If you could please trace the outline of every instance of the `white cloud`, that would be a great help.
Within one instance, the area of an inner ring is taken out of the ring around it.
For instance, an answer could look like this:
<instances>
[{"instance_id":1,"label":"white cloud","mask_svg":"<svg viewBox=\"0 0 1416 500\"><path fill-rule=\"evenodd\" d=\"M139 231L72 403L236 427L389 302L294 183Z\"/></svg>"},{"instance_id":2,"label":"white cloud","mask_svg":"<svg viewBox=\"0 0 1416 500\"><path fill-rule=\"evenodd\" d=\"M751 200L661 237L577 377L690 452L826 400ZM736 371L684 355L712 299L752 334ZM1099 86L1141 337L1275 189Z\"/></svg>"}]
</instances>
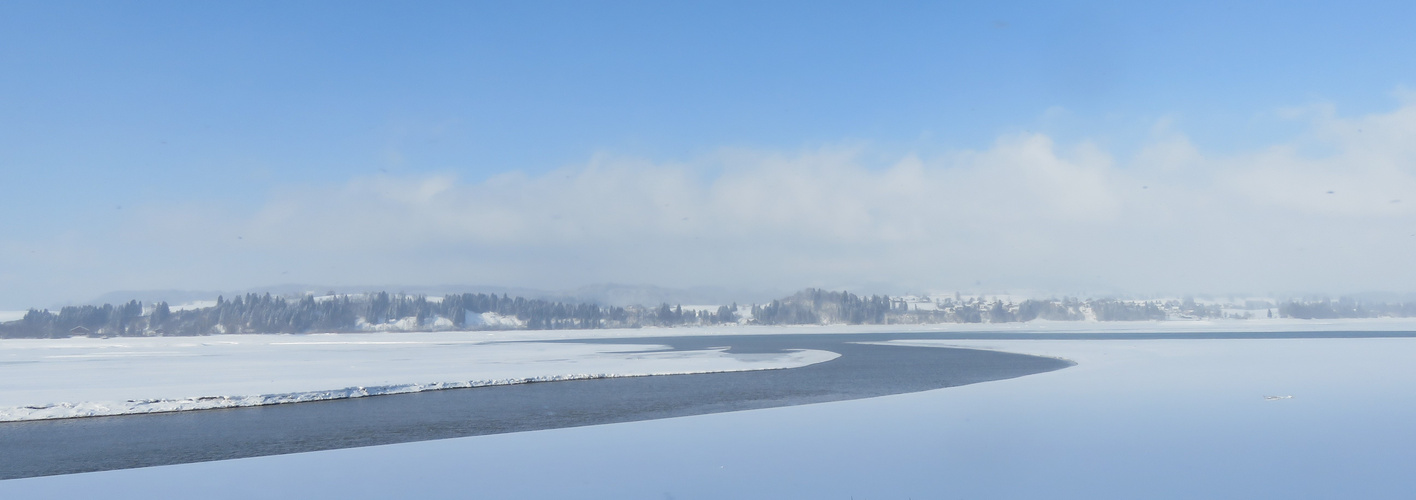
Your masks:
<instances>
[{"instance_id":1,"label":"white cloud","mask_svg":"<svg viewBox=\"0 0 1416 500\"><path fill-rule=\"evenodd\" d=\"M334 186L286 186L254 213L156 205L139 211L101 268L125 259L127 270L94 274L104 288L232 288L288 281L319 283L484 283L552 287L603 281L780 288L888 283L910 288L1017 287L1058 290L1203 291L1416 290L1416 267L1408 263L1416 244L1416 102L1385 113L1347 118L1319 105L1288 114L1311 125L1306 135L1246 154L1211 156L1163 121L1137 155L1121 159L1090 143L1059 145L1042 133L1005 136L986 149L926 157L908 153L883 166L865 161L870 148L850 147L794 151L726 150L687 162L667 163L608 155L539 175L511 171L480 182L464 182L451 175L358 177Z\"/></svg>"},{"instance_id":2,"label":"white cloud","mask_svg":"<svg viewBox=\"0 0 1416 500\"><path fill-rule=\"evenodd\" d=\"M1321 141L1334 152L1321 158L1298 154L1301 144L1286 144L1232 157L1207 157L1183 135L1162 126L1136 157L1119 160L1088 142L1062 148L1042 134L1001 137L991 148L930 158L907 155L884 167L866 166L861 148L829 148L794 153L730 150L689 163L663 164L608 155L536 177L513 172L479 183L461 183L449 177L357 179L338 189L286 191L252 222L251 232L270 248L315 248L334 253L436 257L432 260L455 266L457 251L474 260L489 258L516 271L488 278L516 281L522 272L539 281L638 281L671 284L777 285L844 284L880 281L918 287L966 286L978 280L1000 286L1065 287L1069 285L1140 290L1387 287L1397 283L1382 280L1330 279L1276 271L1303 263L1353 260L1353 241L1401 246L1405 239L1377 236L1393 222L1410 220L1413 190L1412 148L1398 138L1413 128L1414 108L1404 107L1391 113L1350 119L1321 114L1313 117L1311 141ZM1315 241L1310 233L1346 241Z\"/></svg>"},{"instance_id":3,"label":"white cloud","mask_svg":"<svg viewBox=\"0 0 1416 500\"><path fill-rule=\"evenodd\" d=\"M285 190L250 222L250 234L266 245L328 249L456 244L496 246L605 244L651 244L684 239L834 246L948 240L948 227L982 230L1001 221L1033 225L1094 224L1116 218L1122 206L1114 190L1110 157L1086 144L1060 156L1047 136L1006 137L991 149L928 162L910 155L881 170L861 166L858 151L829 149L791 154L737 151L723 153L694 164L656 164L642 160L605 157L538 176L510 173L479 183L459 183L450 177L398 178L383 176L354 179L340 188Z\"/></svg>"},{"instance_id":4,"label":"white cloud","mask_svg":"<svg viewBox=\"0 0 1416 500\"><path fill-rule=\"evenodd\" d=\"M1338 117L1330 106L1319 106L1290 114L1296 119L1310 119L1313 133L1302 143L1278 145L1255 153L1216 161L1221 171L1217 175L1219 184L1257 203L1314 215L1341 215L1359 217L1410 217L1416 210L1416 147L1416 103L1409 103L1392 112L1351 118ZM1305 155L1299 152L1315 146L1324 151L1323 155Z\"/></svg>"}]
</instances>

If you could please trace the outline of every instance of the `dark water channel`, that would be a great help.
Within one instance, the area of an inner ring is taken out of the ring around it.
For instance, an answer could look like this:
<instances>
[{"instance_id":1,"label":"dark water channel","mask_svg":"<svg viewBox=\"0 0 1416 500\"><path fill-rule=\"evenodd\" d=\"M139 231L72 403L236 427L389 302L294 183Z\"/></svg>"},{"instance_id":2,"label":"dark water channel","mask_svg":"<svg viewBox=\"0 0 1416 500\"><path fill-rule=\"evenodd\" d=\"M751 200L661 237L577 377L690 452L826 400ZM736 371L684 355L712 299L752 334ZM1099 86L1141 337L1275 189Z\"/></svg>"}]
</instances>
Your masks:
<instances>
[{"instance_id":1,"label":"dark water channel","mask_svg":"<svg viewBox=\"0 0 1416 500\"><path fill-rule=\"evenodd\" d=\"M604 379L523 384L256 407L155 414L0 423L0 479L6 479L195 462L428 440L634 421L854 399L920 391L1009 378L1060 369L1071 364L1063 360L989 351L852 344L856 341L931 337L927 335L772 335L599 340L595 343L669 345L678 350L731 346L730 353L764 353L792 349L822 349L841 354L835 360L799 368L745 372Z\"/></svg>"}]
</instances>

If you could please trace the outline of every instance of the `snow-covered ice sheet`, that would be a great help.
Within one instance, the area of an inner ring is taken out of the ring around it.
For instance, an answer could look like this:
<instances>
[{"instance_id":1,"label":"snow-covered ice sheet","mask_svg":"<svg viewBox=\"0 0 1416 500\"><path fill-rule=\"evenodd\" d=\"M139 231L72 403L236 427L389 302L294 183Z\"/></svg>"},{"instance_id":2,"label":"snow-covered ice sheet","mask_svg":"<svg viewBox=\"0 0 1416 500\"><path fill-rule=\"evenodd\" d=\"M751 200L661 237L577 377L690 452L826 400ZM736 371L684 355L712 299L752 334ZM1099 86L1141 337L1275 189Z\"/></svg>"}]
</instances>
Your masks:
<instances>
[{"instance_id":1,"label":"snow-covered ice sheet","mask_svg":"<svg viewBox=\"0 0 1416 500\"><path fill-rule=\"evenodd\" d=\"M246 406L536 381L788 368L834 359L838 354L822 351L797 351L778 354L730 354L720 350L662 351L666 346L541 343L488 343L472 332L434 333L325 334L321 335L228 335L200 337L22 340L0 340L0 421L8 421Z\"/></svg>"},{"instance_id":2,"label":"snow-covered ice sheet","mask_svg":"<svg viewBox=\"0 0 1416 500\"><path fill-rule=\"evenodd\" d=\"M1415 338L1381 339L947 341L951 344L1065 357L1080 363L1068 369L1007 380L890 397L618 424L0 482L0 498L70 497L101 491L105 498L177 497L199 492L208 498L576 498L580 499L1003 498L1408 498L1416 488L1416 435L1409 424L1416 420Z\"/></svg>"}]
</instances>

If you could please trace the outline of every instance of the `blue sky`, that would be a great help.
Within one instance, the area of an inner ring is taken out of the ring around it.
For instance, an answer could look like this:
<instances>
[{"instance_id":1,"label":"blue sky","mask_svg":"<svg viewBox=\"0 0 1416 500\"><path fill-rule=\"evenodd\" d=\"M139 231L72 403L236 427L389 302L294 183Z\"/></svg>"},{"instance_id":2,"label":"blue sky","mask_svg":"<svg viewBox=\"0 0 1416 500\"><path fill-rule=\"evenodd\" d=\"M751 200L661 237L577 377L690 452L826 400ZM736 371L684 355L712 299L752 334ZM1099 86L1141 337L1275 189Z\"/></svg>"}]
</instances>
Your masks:
<instances>
[{"instance_id":1,"label":"blue sky","mask_svg":"<svg viewBox=\"0 0 1416 500\"><path fill-rule=\"evenodd\" d=\"M268 230L259 249L237 248L274 218L314 218L351 192L431 189L454 201L400 217L463 220L522 205L467 205L468 196L509 195L534 208L536 196L561 197L548 183L554 176L594 180L596 172L681 173L706 200L732 176L767 175L776 164L803 164L793 175L822 175L821 167L879 179L911 159L923 161L926 177L992 167L965 163L1029 136L1045 136L1060 156L1088 165L1073 148L1099 151L1107 184L1154 177L1137 155L1177 137L1203 157L1200 178L1225 177L1241 159L1280 147L1313 161L1357 153L1358 143L1323 135L1335 126L1399 115L1416 80L1416 8L1408 4L1323 5L1299 2L1138 4L1134 3L673 3L374 3L8 2L0 6L0 163L10 187L0 199L1 303L14 307L82 299L113 289L172 288L230 289L288 281L320 283L479 283L553 287L605 281L781 287L883 284L946 289L987 282L1006 287L1179 291L1356 290L1401 288L1394 282L1354 278L1276 279L1278 270L1239 280L1194 278L1198 271L1128 282L1133 272L1051 274L998 262L965 262L979 276L894 269L857 243L887 229L877 221L810 251L800 237L735 256L749 261L772 258L821 263L754 281L710 269L743 267L713 254L688 255L706 271L684 273L672 259L641 267L618 259L620 242L587 243L603 252L589 256L570 234L553 242L518 236L456 238L431 230L409 235L406 248L364 250L354 241L339 247L339 265L316 271L329 255ZM614 234L669 252L708 228L640 232L643 223ZM1358 186L1401 185L1412 175L1405 149L1383 157L1397 171L1355 178ZM1374 231L1397 230L1411 215L1338 210ZM1017 236L998 231L949 252L986 255ZM962 204L1019 204L1002 190L994 197L927 200L944 214ZM795 226L812 224L772 214L732 219L708 206L699 215L730 227L765 218ZM1292 212L1246 225L1306 225L1314 214L1289 205ZM1014 258L1035 260L1067 241L1045 238ZM555 233L558 214L541 224L523 210L516 220L536 233ZM1224 191L1212 181L1177 182L1194 194ZM1093 241L1127 237L1140 227L1117 224ZM1341 173L1351 158L1321 167L1273 167ZM863 212L873 212L889 194L855 201ZM1327 247L1326 259L1356 256L1351 248ZM635 191L618 176L606 197ZM741 249L754 232L714 243ZM1274 248L1235 248L1237 254L1272 255ZM1226 239L1195 226L1194 241ZM899 244L928 247L936 234ZM604 221L578 220L572 234ZM1041 210L1012 220L1036 223ZM597 211L591 201L569 212ZM1166 213L1196 208L1171 204Z\"/></svg>"}]
</instances>

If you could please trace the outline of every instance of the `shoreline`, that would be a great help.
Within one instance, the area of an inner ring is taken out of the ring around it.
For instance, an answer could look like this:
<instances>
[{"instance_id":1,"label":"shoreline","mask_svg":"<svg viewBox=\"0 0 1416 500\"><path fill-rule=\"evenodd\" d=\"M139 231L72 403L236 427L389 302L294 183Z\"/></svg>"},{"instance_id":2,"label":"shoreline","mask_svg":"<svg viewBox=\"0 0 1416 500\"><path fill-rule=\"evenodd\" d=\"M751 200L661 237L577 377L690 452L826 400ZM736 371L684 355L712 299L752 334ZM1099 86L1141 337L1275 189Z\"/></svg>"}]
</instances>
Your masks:
<instances>
[{"instance_id":1,"label":"shoreline","mask_svg":"<svg viewBox=\"0 0 1416 500\"><path fill-rule=\"evenodd\" d=\"M836 359L795 368L663 376L623 377L443 390L288 404L105 417L0 423L0 446L12 452L0 457L0 479L6 479L263 456L451 438L599 425L879 397L1020 377L1075 366L1064 360L987 350L857 345L848 337L737 337L732 350L766 352L801 349L839 353ZM674 349L691 350L721 344L722 337L673 339Z\"/></svg>"}]
</instances>

